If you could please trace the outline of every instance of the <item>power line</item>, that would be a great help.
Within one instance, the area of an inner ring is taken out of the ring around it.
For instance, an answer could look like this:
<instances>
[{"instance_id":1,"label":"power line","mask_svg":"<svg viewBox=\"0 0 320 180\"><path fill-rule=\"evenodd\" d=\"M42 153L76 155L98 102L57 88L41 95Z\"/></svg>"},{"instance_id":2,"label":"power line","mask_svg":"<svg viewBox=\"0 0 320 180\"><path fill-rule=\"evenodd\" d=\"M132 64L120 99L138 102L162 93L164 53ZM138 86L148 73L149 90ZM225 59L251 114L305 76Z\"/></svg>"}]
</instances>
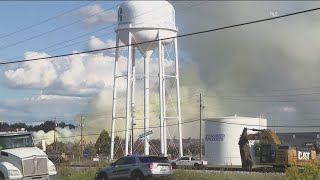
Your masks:
<instances>
[{"instance_id":1,"label":"power line","mask_svg":"<svg viewBox=\"0 0 320 180\"><path fill-rule=\"evenodd\" d=\"M320 86L312 86L308 87L295 88L285 89L274 89L266 90L268 91L263 90L264 93L268 93L262 95L261 96L272 96L272 94L270 95L269 93L272 92L282 92L287 91L285 92L292 91L296 91L317 89L320 89ZM235 94L235 92L233 91L229 91L223 90L224 93L229 94ZM317 92L313 92L304 94L305 93L301 92L301 95L304 95L315 94L313 93L317 94ZM212 91L220 92L219 91L218 89L212 89ZM277 94L274 96L282 96L282 94ZM206 91L202 91L206 93L208 92ZM253 95L256 96L260 96L261 95L257 95ZM247 92L248 94L251 92ZM252 92L255 93L257 92ZM244 96L246 96L245 94Z\"/></svg>"},{"instance_id":2,"label":"power line","mask_svg":"<svg viewBox=\"0 0 320 180\"><path fill-rule=\"evenodd\" d=\"M223 124L237 125L246 126L257 126L269 128L271 127L272 128L278 127L279 128L320 128L320 126L302 125L298 125L300 126L296 125L272 125L274 126L269 125L265 126L260 124L259 126L259 124L255 125L242 123L235 123L222 121L218 121L210 120L210 122L215 122Z\"/></svg>"},{"instance_id":3,"label":"power line","mask_svg":"<svg viewBox=\"0 0 320 180\"><path fill-rule=\"evenodd\" d=\"M99 14L106 12L113 9L117 7L118 5L110 8L97 13L84 18L73 22L59 27L53 29L49 31L47 31L43 33L30 37L21 41L16 42L6 46L0 47L0 50L3 50L8 48L25 42L31 40L45 35L56 31L72 25L73 25L86 19L88 19Z\"/></svg>"},{"instance_id":4,"label":"power line","mask_svg":"<svg viewBox=\"0 0 320 180\"><path fill-rule=\"evenodd\" d=\"M58 58L68 56L81 55L79 54L91 53L108 50L125 47L132 46L141 45L139 44L153 43L161 40L162 41L168 40L176 38L179 38L191 36L213 32L243 26L249 25L257 23L269 21L282 18L310 12L320 10L320 8L314 8L308 10L300 11L283 15L274 17L257 20L252 21L248 22L231 25L218 28L201 31L194 32L170 37L147 41L138 43L134 43L130 45L123 45L106 48L104 48L93 50L65 54L52 56L46 57L29 59L7 62L1 62L0 65L4 65L18 63L36 61L48 59Z\"/></svg>"},{"instance_id":5,"label":"power line","mask_svg":"<svg viewBox=\"0 0 320 180\"><path fill-rule=\"evenodd\" d=\"M87 39L85 40L80 41L70 44L69 44L65 46L61 47L48 51L49 52L53 52L58 50L63 49L67 47L73 46L73 45L82 43L87 41ZM203 2L202 2L194 4L195 5L187 6L187 8L179 9L175 12L178 14L177 12L179 12L188 8L192 8L200 5L204 3L208 2L208 0ZM114 31L110 31L110 32L97 36L94 37L101 37L109 35L115 33ZM72 40L72 41L76 39L78 39L84 36L81 36L73 39ZM114 25L112 26L110 26L102 29L106 29L108 28L116 26ZM61 42L63 43L59 43L58 45L64 44L66 42ZM49 49L47 48L43 49L38 51L41 51L47 49ZM153 21L153 19L149 20L151 21L145 21L148 22ZM56 45L48 47L51 48L51 47L55 47ZM133 19L139 16L141 16L139 15L133 18ZM14 59L10 59L8 60L12 60ZM86 36L89 34L84 35ZM140 14L142 15L144 14ZM100 31L99 29L98 31ZM91 32L90 34L92 34ZM69 40L68 42L70 42ZM20 55L19 57L21 57Z\"/></svg>"},{"instance_id":6,"label":"power line","mask_svg":"<svg viewBox=\"0 0 320 180\"><path fill-rule=\"evenodd\" d=\"M311 93L307 93L291 94L276 94L270 95L272 94L266 95L234 95L224 94L220 94L220 93L215 96L219 97L231 97L229 98L238 97L258 97L262 98L273 97L291 96L301 96L316 95L320 95L320 92L315 92Z\"/></svg>"},{"instance_id":7,"label":"power line","mask_svg":"<svg viewBox=\"0 0 320 180\"><path fill-rule=\"evenodd\" d=\"M117 24L112 24L114 25L107 26L89 33L84 34L80 36L78 36L74 38L64 41L58 43L41 49L35 50L36 51L42 51L58 46L62 45L66 43L71 42L77 39L79 39L86 36L91 35L94 33L99 32L103 30L108 29L115 26ZM88 40L82 40L84 41L79 41L62 47L56 48L52 50L51 50L47 52L52 52L72 46L76 44L78 44L86 41ZM145 12L134 17L129 20L132 20L140 16L151 12L154 11L161 9L163 6L162 7ZM203 2L197 3L191 6L187 6L187 8L192 8L200 5L204 3L208 2L208 0ZM108 35L115 33L114 31L111 31L109 32L95 37L100 37ZM10 58L8 61L14 60L20 58L24 56L18 56L16 57ZM185 8L175 11L177 12L187 9ZM152 21L153 19L149 20ZM149 22L148 20L147 22ZM145 23L144 21L143 23Z\"/></svg>"},{"instance_id":8,"label":"power line","mask_svg":"<svg viewBox=\"0 0 320 180\"><path fill-rule=\"evenodd\" d=\"M272 89L269 91L281 91L279 92L284 91L298 91L302 90L315 89L319 89L320 87L320 86L311 86L313 87L308 87L298 88L284 89Z\"/></svg>"},{"instance_id":9,"label":"power line","mask_svg":"<svg viewBox=\"0 0 320 180\"><path fill-rule=\"evenodd\" d=\"M53 118L56 118L60 120L61 121L68 119L72 119L76 120L76 118L81 118L79 117L83 116L87 118L94 117L101 117L99 118L107 117L111 117L111 114L103 112L99 112L101 113L82 113L71 115L59 116L49 117L45 119L41 119L33 122L49 121ZM194 92L189 95L181 96L181 98L185 97L185 100L180 102L182 104L184 104L192 102L192 99L196 97L197 96L196 92ZM159 104L157 103L150 103L150 105ZM168 107L171 107L175 105L170 104L172 105L168 105ZM143 105L138 105L140 106L135 106L138 107L143 107ZM152 110L154 111L149 111L151 112L155 112L158 110ZM172 103L178 101L174 100L176 101L172 101ZM33 123L30 121L28 121L28 123Z\"/></svg>"},{"instance_id":10,"label":"power line","mask_svg":"<svg viewBox=\"0 0 320 180\"><path fill-rule=\"evenodd\" d=\"M11 36L18 33L32 28L40 25L45 23L62 16L72 12L81 8L90 4L94 2L96 0L94 0L88 3L86 3L78 7L67 11L59 14L55 16L49 18L40 22L34 24L20 29L8 34L1 36L0 35L0 39L4 39L3 38Z\"/></svg>"},{"instance_id":11,"label":"power line","mask_svg":"<svg viewBox=\"0 0 320 180\"><path fill-rule=\"evenodd\" d=\"M68 40L52 45L48 47L46 47L35 51L41 51L54 47L70 42L72 42L72 41L80 38L85 37L94 33L99 32L101 31L115 26L117 24L114 24L110 25L106 27L101 28L92 32L84 34ZM165 6L162 6L162 7L154 9L153 9L150 11L145 12L141 14L139 14L139 15L132 18L129 20L135 19L135 18L145 14L149 13L153 11L158 10L163 7ZM21 57L23 56L16 56L18 57L11 58L8 60L16 59ZM64 47L53 49L55 50L51 50L53 51L63 48L67 47L69 46L64 46ZM118 3L118 5L111 8L109 9L112 9L120 5ZM115 32L113 31L106 34L111 34ZM73 45L77 43L72 43L74 44L70 44ZM51 52L50 50L49 52Z\"/></svg>"},{"instance_id":12,"label":"power line","mask_svg":"<svg viewBox=\"0 0 320 180\"><path fill-rule=\"evenodd\" d=\"M186 124L199 121L199 119L193 119L180 123L182 124ZM81 134L79 135L65 136L61 137L57 137L55 138L59 138L61 139L65 138L80 137L81 135ZM83 136L98 136L101 134L99 133L94 133L90 134L83 134ZM161 125L157 125L155 126L151 126L148 128L153 129L161 127L159 126ZM169 127L174 126L179 124L177 123L173 123L166 126ZM134 130L140 129L141 130L145 129L143 128L145 127L138 127L134 128ZM127 130L118 130L116 131L115 132L115 133L124 132ZM36 139L39 140L52 139L50 138L47 138L43 139ZM132 130L132 129L128 129L128 131Z\"/></svg>"},{"instance_id":13,"label":"power line","mask_svg":"<svg viewBox=\"0 0 320 180\"><path fill-rule=\"evenodd\" d=\"M229 122L217 120L207 120L214 123L227 124L231 125L248 126L258 126L266 128L320 128L320 126L302 125L296 126L298 125L272 125L274 126L269 125L265 126L260 124L252 125L254 124L238 123ZM197 122L201 119L191 119L180 123L183 124L187 124L195 122ZM73 135L71 136L70 136L56 137L60 139L66 138L79 137L82 135ZM88 134L82 136L98 136L101 134L99 133L91 133L93 134ZM161 127L159 126L161 125L157 125L155 126L151 126L148 128L153 129ZM173 123L168 125L166 126L168 127L178 125L178 123ZM135 130L139 129L143 131L144 127L135 127L137 128L132 128ZM127 130L118 130L114 133L124 132ZM43 140L50 139L52 138L46 138L42 139L36 139L39 140ZM132 129L128 129L128 131L132 130Z\"/></svg>"},{"instance_id":14,"label":"power line","mask_svg":"<svg viewBox=\"0 0 320 180\"><path fill-rule=\"evenodd\" d=\"M208 95L205 97L212 98L218 98L227 100L238 101L242 101L255 102L259 102L264 103L262 102L269 103L288 103L305 102L320 102L320 99L309 99L293 100L276 100L260 99L251 99L235 98L231 98L233 97L229 98L228 96L208 96Z\"/></svg>"}]
</instances>

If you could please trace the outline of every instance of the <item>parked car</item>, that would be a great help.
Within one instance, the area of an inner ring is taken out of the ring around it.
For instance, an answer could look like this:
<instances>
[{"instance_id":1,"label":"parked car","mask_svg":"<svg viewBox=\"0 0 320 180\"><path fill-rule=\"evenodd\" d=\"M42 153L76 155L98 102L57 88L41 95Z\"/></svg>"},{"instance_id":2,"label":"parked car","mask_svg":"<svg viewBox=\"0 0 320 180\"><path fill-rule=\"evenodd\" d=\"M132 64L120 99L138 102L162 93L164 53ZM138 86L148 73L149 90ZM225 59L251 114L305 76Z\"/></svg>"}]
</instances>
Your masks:
<instances>
[{"instance_id":1,"label":"parked car","mask_svg":"<svg viewBox=\"0 0 320 180\"><path fill-rule=\"evenodd\" d=\"M179 166L189 167L191 166L196 168L200 168L207 165L207 161L203 160L202 161L198 160L197 161L194 157L190 156L185 156L181 157L177 159L172 161L171 164L173 168L177 168Z\"/></svg>"},{"instance_id":2,"label":"parked car","mask_svg":"<svg viewBox=\"0 0 320 180\"><path fill-rule=\"evenodd\" d=\"M123 180L125 179L134 180L157 179L166 179L171 180L173 177L173 173L171 165L166 157L158 156L145 156L133 155L135 156L130 155L130 156L123 157L119 159L115 162L110 164L108 167L101 169L97 172L95 176L95 180L108 180L119 179Z\"/></svg>"}]
</instances>

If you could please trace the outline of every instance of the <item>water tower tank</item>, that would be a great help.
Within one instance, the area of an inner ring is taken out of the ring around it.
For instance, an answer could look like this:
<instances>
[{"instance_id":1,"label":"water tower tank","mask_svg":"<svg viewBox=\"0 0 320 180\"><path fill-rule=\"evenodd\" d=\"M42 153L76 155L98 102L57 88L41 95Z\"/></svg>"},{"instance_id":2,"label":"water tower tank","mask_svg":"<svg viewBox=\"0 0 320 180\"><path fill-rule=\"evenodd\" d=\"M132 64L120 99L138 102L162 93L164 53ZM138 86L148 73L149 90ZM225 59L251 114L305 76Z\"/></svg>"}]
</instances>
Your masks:
<instances>
[{"instance_id":1,"label":"water tower tank","mask_svg":"<svg viewBox=\"0 0 320 180\"><path fill-rule=\"evenodd\" d=\"M133 33L131 41L134 44L158 39L158 30L161 30L160 34L160 38L172 37L176 36L177 32L177 28L175 24L175 11L173 6L169 2L165 1L128 1L121 4L118 9L118 22L116 30L119 34L119 37L122 43L128 44L129 32ZM147 54L151 55L154 48L158 46L157 42L152 43L140 44L137 48L141 51L142 55ZM161 42L164 44L168 44L173 40L169 39Z\"/></svg>"}]
</instances>

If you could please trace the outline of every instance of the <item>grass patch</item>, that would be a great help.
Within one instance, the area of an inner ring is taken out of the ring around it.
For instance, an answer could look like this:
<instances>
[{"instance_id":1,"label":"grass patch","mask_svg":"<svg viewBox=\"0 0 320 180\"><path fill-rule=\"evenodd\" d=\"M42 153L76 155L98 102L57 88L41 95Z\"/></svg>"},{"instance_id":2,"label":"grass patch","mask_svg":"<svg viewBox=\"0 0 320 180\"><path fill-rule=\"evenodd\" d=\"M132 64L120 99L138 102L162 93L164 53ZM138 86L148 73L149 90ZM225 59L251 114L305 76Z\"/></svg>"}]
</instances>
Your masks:
<instances>
[{"instance_id":1,"label":"grass patch","mask_svg":"<svg viewBox=\"0 0 320 180\"><path fill-rule=\"evenodd\" d=\"M196 180L194 179L201 180L281 180L285 179L284 174L276 173L250 173L246 172L216 171L202 171L182 170L174 170L174 180ZM86 168L76 169L72 169L71 167L61 166L58 169L58 180L93 180L95 175L99 168L97 167Z\"/></svg>"},{"instance_id":2,"label":"grass patch","mask_svg":"<svg viewBox=\"0 0 320 180\"><path fill-rule=\"evenodd\" d=\"M58 179L61 180L93 180L95 176L96 171L97 173L98 168L87 168L77 169L73 169L70 167L59 167L58 170Z\"/></svg>"},{"instance_id":3,"label":"grass patch","mask_svg":"<svg viewBox=\"0 0 320 180\"><path fill-rule=\"evenodd\" d=\"M284 175L280 173L256 173L242 172L222 171L200 171L180 170L176 170L174 173L174 180L195 180L193 179L202 180L281 180L286 179Z\"/></svg>"}]
</instances>

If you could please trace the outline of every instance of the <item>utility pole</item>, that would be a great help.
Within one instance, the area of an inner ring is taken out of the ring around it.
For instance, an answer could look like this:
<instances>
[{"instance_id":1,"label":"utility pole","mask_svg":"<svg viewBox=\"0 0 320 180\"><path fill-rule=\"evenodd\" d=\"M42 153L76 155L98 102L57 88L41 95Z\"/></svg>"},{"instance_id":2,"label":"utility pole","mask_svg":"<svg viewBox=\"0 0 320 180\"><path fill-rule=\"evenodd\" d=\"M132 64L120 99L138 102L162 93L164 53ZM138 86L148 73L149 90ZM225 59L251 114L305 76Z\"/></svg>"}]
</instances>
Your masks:
<instances>
[{"instance_id":1,"label":"utility pole","mask_svg":"<svg viewBox=\"0 0 320 180\"><path fill-rule=\"evenodd\" d=\"M80 141L80 155L82 158L83 154L83 140L84 142L83 133L83 117L81 114L80 125L81 136Z\"/></svg>"},{"instance_id":2,"label":"utility pole","mask_svg":"<svg viewBox=\"0 0 320 180\"><path fill-rule=\"evenodd\" d=\"M200 128L199 126L200 132L199 136L200 142L200 160L202 160L202 111L204 107L202 104L202 94L200 93L199 107L200 113L199 117L200 121Z\"/></svg>"},{"instance_id":3,"label":"utility pole","mask_svg":"<svg viewBox=\"0 0 320 180\"><path fill-rule=\"evenodd\" d=\"M56 153L57 151L57 146L56 133L56 117L54 117L54 147Z\"/></svg>"},{"instance_id":4,"label":"utility pole","mask_svg":"<svg viewBox=\"0 0 320 180\"><path fill-rule=\"evenodd\" d=\"M132 118L131 127L131 147L130 152L131 154L135 153L133 152L134 146L134 125L136 125L136 122L135 124Z\"/></svg>"},{"instance_id":5,"label":"utility pole","mask_svg":"<svg viewBox=\"0 0 320 180\"><path fill-rule=\"evenodd\" d=\"M133 139L134 141L133 135L134 135L133 131L134 125L133 119L132 118L131 127L131 146L130 153L132 156L133 152L133 148L134 144Z\"/></svg>"}]
</instances>

